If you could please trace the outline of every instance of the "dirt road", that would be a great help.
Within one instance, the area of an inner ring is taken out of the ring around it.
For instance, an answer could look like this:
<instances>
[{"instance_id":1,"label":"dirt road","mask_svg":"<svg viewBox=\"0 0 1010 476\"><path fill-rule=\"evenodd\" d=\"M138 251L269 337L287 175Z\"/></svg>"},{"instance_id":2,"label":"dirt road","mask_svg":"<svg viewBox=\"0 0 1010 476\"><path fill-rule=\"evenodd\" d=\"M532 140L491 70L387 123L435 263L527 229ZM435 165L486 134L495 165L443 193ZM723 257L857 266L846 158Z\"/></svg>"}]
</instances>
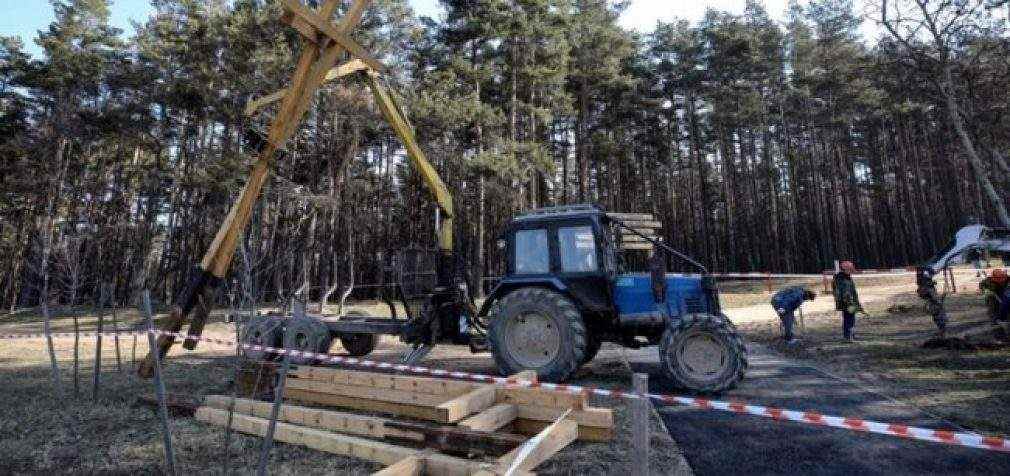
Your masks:
<instances>
[{"instance_id":1,"label":"dirt road","mask_svg":"<svg viewBox=\"0 0 1010 476\"><path fill-rule=\"evenodd\" d=\"M660 406L659 410L672 437L683 451L688 462L696 475L717 475L744 472L749 474L1010 474L1010 455L999 453L807 425L713 411L695 410L678 406ZM791 361L762 346L751 345L751 369L741 386L719 398L792 409L817 411L824 413L935 428L953 428L950 424L925 414L917 408L897 402L854 384L834 377L816 368ZM677 393L663 377L655 361L655 348L648 348L630 353L629 360L634 371L650 373L650 389L655 392Z\"/></svg>"}]
</instances>

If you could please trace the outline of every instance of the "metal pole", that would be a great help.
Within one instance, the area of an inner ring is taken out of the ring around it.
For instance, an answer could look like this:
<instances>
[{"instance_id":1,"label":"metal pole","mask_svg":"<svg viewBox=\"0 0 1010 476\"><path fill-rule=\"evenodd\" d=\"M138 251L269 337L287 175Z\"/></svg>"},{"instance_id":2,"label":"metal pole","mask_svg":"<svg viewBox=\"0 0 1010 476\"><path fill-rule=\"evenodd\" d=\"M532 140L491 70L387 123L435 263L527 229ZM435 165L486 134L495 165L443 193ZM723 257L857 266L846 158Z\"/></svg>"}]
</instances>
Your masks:
<instances>
[{"instance_id":1,"label":"metal pole","mask_svg":"<svg viewBox=\"0 0 1010 476\"><path fill-rule=\"evenodd\" d=\"M98 316L96 334L96 341L95 358L93 376L93 385L92 398L93 400L97 398L99 391L101 375L102 340L104 329L104 317L105 307L107 300L106 288L104 284L100 286L100 295L98 309Z\"/></svg>"},{"instance_id":2,"label":"metal pole","mask_svg":"<svg viewBox=\"0 0 1010 476\"><path fill-rule=\"evenodd\" d=\"M649 423L651 402L648 398L640 398L632 402L633 414L632 418L633 424L633 454L631 459L633 466L631 474L638 474L649 475L650 427ZM648 375L643 373L634 373L632 377L634 391L638 394L643 396L648 393Z\"/></svg>"},{"instance_id":3,"label":"metal pole","mask_svg":"<svg viewBox=\"0 0 1010 476\"><path fill-rule=\"evenodd\" d=\"M285 351L281 369L277 377L277 383L274 390L274 402L272 408L267 430L261 450L257 474L259 476L266 476L266 470L270 452L272 448L274 435L285 388L286 378L290 365L290 354ZM305 307L305 302L297 299L293 303L295 319L304 317ZM287 330L286 328L283 343L284 350L289 351L289 343L287 337Z\"/></svg>"},{"instance_id":4,"label":"metal pole","mask_svg":"<svg viewBox=\"0 0 1010 476\"><path fill-rule=\"evenodd\" d=\"M161 359L157 351L151 353L153 357L153 380L159 408L159 413L162 429L166 463L166 472L170 475L176 475L171 438L165 394L165 388L162 377ZM156 329L154 325L152 308L150 300L150 294L148 290L143 290L143 310L148 324L148 342L151 350L157 350L157 343L154 333Z\"/></svg>"}]
</instances>

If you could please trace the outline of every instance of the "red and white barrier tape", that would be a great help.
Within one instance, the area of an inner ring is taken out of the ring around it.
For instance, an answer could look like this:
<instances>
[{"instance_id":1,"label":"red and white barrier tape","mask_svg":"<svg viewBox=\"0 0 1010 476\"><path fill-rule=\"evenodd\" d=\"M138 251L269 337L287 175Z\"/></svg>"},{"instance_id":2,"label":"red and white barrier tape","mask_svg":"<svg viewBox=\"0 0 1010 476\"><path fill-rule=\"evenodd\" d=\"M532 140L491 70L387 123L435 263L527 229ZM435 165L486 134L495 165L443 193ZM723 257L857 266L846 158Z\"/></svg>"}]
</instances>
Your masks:
<instances>
[{"instance_id":1,"label":"red and white barrier tape","mask_svg":"<svg viewBox=\"0 0 1010 476\"><path fill-rule=\"evenodd\" d=\"M779 421L789 421L954 445L1005 452L1010 452L1010 439L971 433L932 429L821 414L816 412L781 409L773 407L695 397L631 392L622 390L524 380L511 377L490 376L481 374L367 360L330 354L324 354L249 344L240 344L244 349L317 359L322 362L342 364L359 367L381 369L413 374L452 378L513 387L541 388L574 394L593 395L625 399L648 399L667 404L677 404L704 410L715 410L764 417ZM201 336L198 340L235 348L235 342L223 339ZM0 339L25 339L45 337L45 334L18 334L14 335L0 335ZM154 334L183 339L190 338L186 334L155 330ZM122 332L118 335L142 334L147 331ZM86 333L81 336L93 336L97 333ZM74 335L62 333L52 337ZM113 336L117 333L101 333Z\"/></svg>"}]
</instances>

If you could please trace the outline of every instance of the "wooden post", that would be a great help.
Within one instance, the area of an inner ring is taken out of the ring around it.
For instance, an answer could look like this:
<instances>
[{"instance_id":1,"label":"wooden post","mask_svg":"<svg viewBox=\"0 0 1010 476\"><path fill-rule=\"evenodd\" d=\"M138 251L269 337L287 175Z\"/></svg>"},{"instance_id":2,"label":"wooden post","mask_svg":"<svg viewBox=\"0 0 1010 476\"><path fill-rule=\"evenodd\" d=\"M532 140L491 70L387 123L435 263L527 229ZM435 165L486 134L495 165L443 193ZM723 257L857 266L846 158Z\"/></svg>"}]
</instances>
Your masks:
<instances>
[{"instance_id":1,"label":"wooden post","mask_svg":"<svg viewBox=\"0 0 1010 476\"><path fill-rule=\"evenodd\" d=\"M771 274L769 272L766 276L766 284L768 293L770 293L773 291L772 278Z\"/></svg>"},{"instance_id":2,"label":"wooden post","mask_svg":"<svg viewBox=\"0 0 1010 476\"><path fill-rule=\"evenodd\" d=\"M648 398L640 398L632 402L633 412L632 416L633 426L633 452L631 460L633 467L629 474L638 474L649 475L650 424L651 402ZM643 396L648 393L648 375L643 373L636 373L632 376L634 392Z\"/></svg>"},{"instance_id":3,"label":"wooden post","mask_svg":"<svg viewBox=\"0 0 1010 476\"><path fill-rule=\"evenodd\" d=\"M96 332L96 345L93 378L93 387L92 396L93 400L97 398L100 386L102 346L102 334L104 330L104 314L107 297L106 289L105 285L100 285L100 295L98 307L98 318Z\"/></svg>"},{"instance_id":4,"label":"wooden post","mask_svg":"<svg viewBox=\"0 0 1010 476\"><path fill-rule=\"evenodd\" d=\"M154 356L152 360L153 368L153 380L159 408L159 416L161 423L166 463L166 474L175 475L175 464L165 394L165 387L162 378L161 357L155 352L150 352ZM150 293L147 289L143 291L143 311L147 321L149 349L157 349L157 343L154 335L155 329L153 318L153 312L150 300Z\"/></svg>"}]
</instances>

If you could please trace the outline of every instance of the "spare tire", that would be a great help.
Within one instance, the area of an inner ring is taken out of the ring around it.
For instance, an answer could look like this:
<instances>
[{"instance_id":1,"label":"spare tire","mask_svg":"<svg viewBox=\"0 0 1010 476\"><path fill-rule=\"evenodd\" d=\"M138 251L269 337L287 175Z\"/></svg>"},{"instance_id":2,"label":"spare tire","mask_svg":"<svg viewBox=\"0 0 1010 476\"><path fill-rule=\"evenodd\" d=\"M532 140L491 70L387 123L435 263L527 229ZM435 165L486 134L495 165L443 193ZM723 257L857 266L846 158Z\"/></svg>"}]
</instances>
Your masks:
<instances>
[{"instance_id":1,"label":"spare tire","mask_svg":"<svg viewBox=\"0 0 1010 476\"><path fill-rule=\"evenodd\" d=\"M665 374L679 388L698 393L717 393L733 388L744 378L748 364L746 346L732 323L723 316L704 314L687 314L673 321L663 335L659 349L661 363Z\"/></svg>"},{"instance_id":2,"label":"spare tire","mask_svg":"<svg viewBox=\"0 0 1010 476\"><path fill-rule=\"evenodd\" d=\"M488 337L489 347L501 373L508 375L527 370L536 371L540 380L552 382L564 381L584 362L587 348L587 331L579 311L573 302L566 297L552 290L541 288L521 288L510 293L502 298L499 309L491 322Z\"/></svg>"}]
</instances>

